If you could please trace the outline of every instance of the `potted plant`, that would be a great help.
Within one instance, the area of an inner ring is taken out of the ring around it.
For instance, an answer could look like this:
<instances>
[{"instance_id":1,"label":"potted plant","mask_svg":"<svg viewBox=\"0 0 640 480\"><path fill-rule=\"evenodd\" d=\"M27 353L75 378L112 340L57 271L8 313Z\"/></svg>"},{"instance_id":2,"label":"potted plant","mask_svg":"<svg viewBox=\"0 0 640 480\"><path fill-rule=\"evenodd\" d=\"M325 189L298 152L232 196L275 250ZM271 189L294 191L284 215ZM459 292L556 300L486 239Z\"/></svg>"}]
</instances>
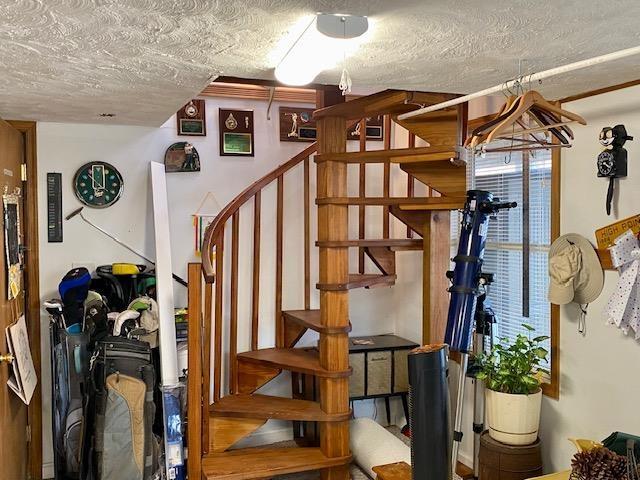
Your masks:
<instances>
[{"instance_id":1,"label":"potted plant","mask_svg":"<svg viewBox=\"0 0 640 480\"><path fill-rule=\"evenodd\" d=\"M528 331L528 335L518 334L514 340L503 338L492 348L490 353L478 355L475 362L478 369L476 378L485 382L486 388L486 402L487 422L490 436L497 441L511 445L526 445L536 441L539 428L542 395L541 382L542 374L550 374L542 365L547 362L548 351L540 345L550 338L546 336L532 337L534 328L523 323L524 328Z\"/></svg>"}]
</instances>

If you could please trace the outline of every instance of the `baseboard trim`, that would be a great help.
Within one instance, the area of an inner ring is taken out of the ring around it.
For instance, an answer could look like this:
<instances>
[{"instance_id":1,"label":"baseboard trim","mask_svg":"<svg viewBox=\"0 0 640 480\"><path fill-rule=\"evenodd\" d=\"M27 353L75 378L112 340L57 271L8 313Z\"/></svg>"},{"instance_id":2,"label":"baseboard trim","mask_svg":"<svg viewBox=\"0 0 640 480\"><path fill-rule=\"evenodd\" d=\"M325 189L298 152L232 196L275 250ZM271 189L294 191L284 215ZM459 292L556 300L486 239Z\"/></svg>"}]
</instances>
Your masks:
<instances>
[{"instance_id":1,"label":"baseboard trim","mask_svg":"<svg viewBox=\"0 0 640 480\"><path fill-rule=\"evenodd\" d=\"M53 479L55 478L55 472L54 463L52 462L46 462L48 463L43 463L42 468L42 477L44 480Z\"/></svg>"}]
</instances>

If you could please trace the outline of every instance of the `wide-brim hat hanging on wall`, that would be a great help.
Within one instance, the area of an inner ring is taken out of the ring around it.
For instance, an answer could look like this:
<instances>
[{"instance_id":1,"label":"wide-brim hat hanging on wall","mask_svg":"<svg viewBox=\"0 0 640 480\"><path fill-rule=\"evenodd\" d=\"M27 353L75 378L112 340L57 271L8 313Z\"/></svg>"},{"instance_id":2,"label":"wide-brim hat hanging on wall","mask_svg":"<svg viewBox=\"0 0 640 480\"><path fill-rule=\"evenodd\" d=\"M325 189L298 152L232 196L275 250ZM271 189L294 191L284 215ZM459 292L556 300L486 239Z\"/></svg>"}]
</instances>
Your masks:
<instances>
[{"instance_id":1,"label":"wide-brim hat hanging on wall","mask_svg":"<svg viewBox=\"0 0 640 480\"><path fill-rule=\"evenodd\" d=\"M602 292L604 281L604 275L602 267L594 247L586 238L578 234L571 233L562 236L554 241L549 250L549 272L550 280L548 297L551 303L562 305L572 302L580 304L588 304L594 301Z\"/></svg>"}]
</instances>

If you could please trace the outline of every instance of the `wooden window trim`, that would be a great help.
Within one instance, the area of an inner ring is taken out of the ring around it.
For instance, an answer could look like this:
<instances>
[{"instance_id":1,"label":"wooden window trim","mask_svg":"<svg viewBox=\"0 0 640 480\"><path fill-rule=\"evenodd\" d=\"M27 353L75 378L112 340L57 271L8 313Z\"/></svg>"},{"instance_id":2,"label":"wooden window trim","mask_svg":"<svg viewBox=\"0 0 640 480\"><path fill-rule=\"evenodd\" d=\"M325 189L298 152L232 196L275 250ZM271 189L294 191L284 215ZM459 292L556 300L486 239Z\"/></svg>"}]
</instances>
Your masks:
<instances>
[{"instance_id":1,"label":"wooden window trim","mask_svg":"<svg viewBox=\"0 0 640 480\"><path fill-rule=\"evenodd\" d=\"M560 395L560 307L551 303L550 318L550 322L551 350L550 354L551 362L551 381L542 385L543 394L550 398L558 400ZM561 169L561 149L552 149L551 194L551 243L560 236L560 219ZM469 121L469 130L471 130L495 117L495 113L476 118Z\"/></svg>"},{"instance_id":2,"label":"wooden window trim","mask_svg":"<svg viewBox=\"0 0 640 480\"><path fill-rule=\"evenodd\" d=\"M551 339L551 382L547 384L543 384L543 394L558 401L560 394L560 306L551 303L550 333ZM551 244L560 236L561 220L560 214L561 200L561 149L557 148L552 150L551 193Z\"/></svg>"},{"instance_id":3,"label":"wooden window trim","mask_svg":"<svg viewBox=\"0 0 640 480\"><path fill-rule=\"evenodd\" d=\"M640 85L640 79L630 81L602 88L584 92L574 95L566 97L558 101L561 103L566 103L610 92L635 86Z\"/></svg>"}]
</instances>

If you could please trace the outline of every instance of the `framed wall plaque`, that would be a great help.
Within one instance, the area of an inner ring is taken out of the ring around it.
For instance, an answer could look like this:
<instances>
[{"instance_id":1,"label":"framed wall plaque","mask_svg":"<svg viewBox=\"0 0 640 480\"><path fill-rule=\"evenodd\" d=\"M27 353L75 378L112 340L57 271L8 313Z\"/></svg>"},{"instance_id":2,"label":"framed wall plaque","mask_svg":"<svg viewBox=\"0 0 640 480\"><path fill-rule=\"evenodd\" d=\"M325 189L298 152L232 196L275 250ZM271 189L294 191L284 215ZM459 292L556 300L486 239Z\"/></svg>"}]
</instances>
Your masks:
<instances>
[{"instance_id":1,"label":"framed wall plaque","mask_svg":"<svg viewBox=\"0 0 640 480\"><path fill-rule=\"evenodd\" d=\"M314 109L287 107L280 107L279 111L280 141L295 142L315 142L317 137L316 122L313 118ZM380 115L376 117L368 117L366 125L367 136L367 140L372 141L382 141L384 138L384 116ZM357 123L347 131L347 140L354 140L358 141L360 137L360 124Z\"/></svg>"},{"instance_id":2,"label":"framed wall plaque","mask_svg":"<svg viewBox=\"0 0 640 480\"><path fill-rule=\"evenodd\" d=\"M200 171L200 161L198 152L192 144L188 142L175 142L166 150L164 160L166 172L196 172Z\"/></svg>"},{"instance_id":3,"label":"framed wall plaque","mask_svg":"<svg viewBox=\"0 0 640 480\"><path fill-rule=\"evenodd\" d=\"M254 156L254 150L255 146L254 139L254 116L252 110L241 110L219 109L220 154L223 156Z\"/></svg>"},{"instance_id":4,"label":"framed wall plaque","mask_svg":"<svg viewBox=\"0 0 640 480\"><path fill-rule=\"evenodd\" d=\"M384 138L384 129L383 124L384 118L383 114L376 117L367 117L366 122L366 139L370 141L382 141ZM359 140L360 136L360 123L357 123L347 131L347 140Z\"/></svg>"},{"instance_id":5,"label":"framed wall plaque","mask_svg":"<svg viewBox=\"0 0 640 480\"><path fill-rule=\"evenodd\" d=\"M178 111L176 116L177 120L177 135L200 136L206 136L205 100L193 99Z\"/></svg>"},{"instance_id":6,"label":"framed wall plaque","mask_svg":"<svg viewBox=\"0 0 640 480\"><path fill-rule=\"evenodd\" d=\"M279 107L280 141L297 142L314 142L317 136L316 123L313 117L313 109L289 107Z\"/></svg>"}]
</instances>

